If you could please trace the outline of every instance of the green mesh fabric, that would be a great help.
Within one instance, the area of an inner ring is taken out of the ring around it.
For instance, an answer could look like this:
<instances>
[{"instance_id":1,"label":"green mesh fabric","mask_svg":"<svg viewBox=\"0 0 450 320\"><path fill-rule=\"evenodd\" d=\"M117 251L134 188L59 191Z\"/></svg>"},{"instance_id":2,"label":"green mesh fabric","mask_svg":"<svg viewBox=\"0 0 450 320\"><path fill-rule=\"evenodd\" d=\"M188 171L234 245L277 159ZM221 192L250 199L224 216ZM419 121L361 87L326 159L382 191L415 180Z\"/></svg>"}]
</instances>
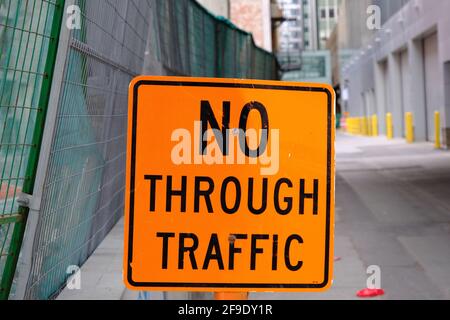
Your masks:
<instances>
[{"instance_id":1,"label":"green mesh fabric","mask_svg":"<svg viewBox=\"0 0 450 320\"><path fill-rule=\"evenodd\" d=\"M195 1L185 0L155 0L156 11L160 38L153 39L160 42L161 62L174 74L194 76L237 78L278 79L278 68L276 59L274 55L256 46L253 39L252 35L238 28L227 19L213 15Z\"/></svg>"}]
</instances>

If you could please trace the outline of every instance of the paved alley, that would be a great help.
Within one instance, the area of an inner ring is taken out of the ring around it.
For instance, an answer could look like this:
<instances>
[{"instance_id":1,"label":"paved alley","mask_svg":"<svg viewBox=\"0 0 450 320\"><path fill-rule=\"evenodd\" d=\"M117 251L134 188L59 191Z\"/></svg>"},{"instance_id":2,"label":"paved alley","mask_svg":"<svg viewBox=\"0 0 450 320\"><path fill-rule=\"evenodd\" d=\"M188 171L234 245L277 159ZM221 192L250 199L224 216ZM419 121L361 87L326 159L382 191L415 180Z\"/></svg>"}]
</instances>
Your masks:
<instances>
[{"instance_id":1,"label":"paved alley","mask_svg":"<svg viewBox=\"0 0 450 320\"><path fill-rule=\"evenodd\" d=\"M376 299L450 299L450 197L450 155L449 151L433 150L433 144L427 143L406 144L403 140L388 141L383 137L378 138L356 137L338 133L336 144L336 195L335 268L333 288L326 293L280 294L252 294L251 299L357 299L356 292L365 287L367 277L366 268L370 265L378 265L381 270L381 285L387 294Z\"/></svg>"}]
</instances>

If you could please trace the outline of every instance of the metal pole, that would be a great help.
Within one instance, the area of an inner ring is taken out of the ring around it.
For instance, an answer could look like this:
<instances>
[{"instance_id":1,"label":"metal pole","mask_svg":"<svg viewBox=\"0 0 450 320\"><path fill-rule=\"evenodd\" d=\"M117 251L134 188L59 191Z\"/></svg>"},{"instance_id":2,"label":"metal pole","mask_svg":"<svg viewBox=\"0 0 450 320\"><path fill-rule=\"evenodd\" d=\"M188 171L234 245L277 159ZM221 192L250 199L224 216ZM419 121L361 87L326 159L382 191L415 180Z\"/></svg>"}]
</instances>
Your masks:
<instances>
[{"instance_id":1,"label":"metal pole","mask_svg":"<svg viewBox=\"0 0 450 320\"><path fill-rule=\"evenodd\" d=\"M248 300L248 297L249 293L247 292L215 292L214 295L214 300Z\"/></svg>"},{"instance_id":2,"label":"metal pole","mask_svg":"<svg viewBox=\"0 0 450 320\"><path fill-rule=\"evenodd\" d=\"M31 190L27 208L28 214L28 218L26 222L26 229L23 238L23 245L21 251L21 258L17 270L17 287L14 299L19 300L24 299L28 281L32 265L32 255L35 236L39 219L39 214L41 203L42 194L50 156L53 134L56 122L57 111L59 103L61 88L63 81L66 59L68 51L70 30L65 27L65 20L62 18L68 7L74 4L76 0L58 0L56 4L57 8L55 19L52 28L52 36L57 42L53 49L53 58L48 61L51 65L53 76L49 83L46 92L48 102L45 106L47 109L45 120L45 124L41 139L44 143L41 144L37 165L34 169L34 184ZM25 194L28 191L24 189Z\"/></svg>"},{"instance_id":3,"label":"metal pole","mask_svg":"<svg viewBox=\"0 0 450 320\"><path fill-rule=\"evenodd\" d=\"M42 83L39 99L39 107L43 109L37 113L33 135L32 142L34 146L30 153L26 170L26 174L27 180L25 180L22 192L26 195L32 194L34 186L37 169L37 165L42 139L42 126L45 120L47 108L49 104L49 95L55 63L56 54L60 32L61 21L63 14L64 0L57 0L55 4L55 8L50 35L50 42L47 55L47 58L44 69L44 77ZM19 208L19 214L23 218L15 224L13 231L10 247L10 251L6 261L1 283L0 294L0 300L8 299L16 269L17 264L29 213L29 207L25 207L21 205ZM28 199L19 198L18 202L26 205L32 201Z\"/></svg>"}]
</instances>

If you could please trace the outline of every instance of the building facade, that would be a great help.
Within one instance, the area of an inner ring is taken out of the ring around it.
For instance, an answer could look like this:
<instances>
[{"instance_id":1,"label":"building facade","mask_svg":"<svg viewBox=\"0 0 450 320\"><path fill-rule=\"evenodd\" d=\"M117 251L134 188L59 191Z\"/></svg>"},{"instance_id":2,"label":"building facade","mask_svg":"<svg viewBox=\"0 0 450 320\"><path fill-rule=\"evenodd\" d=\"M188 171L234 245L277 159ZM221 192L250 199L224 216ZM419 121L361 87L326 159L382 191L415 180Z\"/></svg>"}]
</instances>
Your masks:
<instances>
[{"instance_id":1,"label":"building facade","mask_svg":"<svg viewBox=\"0 0 450 320\"><path fill-rule=\"evenodd\" d=\"M248 32L252 33L256 44L270 52L272 52L272 31L271 8L271 0L229 0L230 5L229 18L236 26Z\"/></svg>"},{"instance_id":2,"label":"building facade","mask_svg":"<svg viewBox=\"0 0 450 320\"><path fill-rule=\"evenodd\" d=\"M338 20L338 8L339 0L302 0L303 16L303 32L304 50L322 50L326 49L326 43L332 32Z\"/></svg>"},{"instance_id":3,"label":"building facade","mask_svg":"<svg viewBox=\"0 0 450 320\"><path fill-rule=\"evenodd\" d=\"M301 69L284 73L282 80L285 81L294 81L316 83L325 83L330 84L332 83L331 72L331 61L330 52L327 50L317 50L315 51L304 51L301 55L302 66Z\"/></svg>"},{"instance_id":4,"label":"building facade","mask_svg":"<svg viewBox=\"0 0 450 320\"><path fill-rule=\"evenodd\" d=\"M283 14L285 20L279 28L279 52L284 54L289 53L300 53L303 48L302 9L301 0L278 0L278 4Z\"/></svg>"},{"instance_id":5,"label":"building facade","mask_svg":"<svg viewBox=\"0 0 450 320\"><path fill-rule=\"evenodd\" d=\"M326 49L326 43L332 32L338 20L338 0L316 0L317 6L317 25L318 49L322 50Z\"/></svg>"},{"instance_id":6,"label":"building facade","mask_svg":"<svg viewBox=\"0 0 450 320\"><path fill-rule=\"evenodd\" d=\"M305 50L318 50L318 35L317 12L317 4L316 0L302 0L302 12L303 10L302 19L303 41Z\"/></svg>"},{"instance_id":7,"label":"building facade","mask_svg":"<svg viewBox=\"0 0 450 320\"><path fill-rule=\"evenodd\" d=\"M372 4L378 6L381 10L381 24L385 24L389 18L401 9L409 0L372 0Z\"/></svg>"},{"instance_id":8,"label":"building facade","mask_svg":"<svg viewBox=\"0 0 450 320\"><path fill-rule=\"evenodd\" d=\"M280 29L281 36L280 45L281 50L278 55L281 64L290 68L285 68L283 79L289 81L322 82L331 83L331 63L330 54L325 45L327 39L330 35L333 28L337 20L337 6L338 0L280 0L280 6L282 7L286 21Z\"/></svg>"},{"instance_id":9,"label":"building facade","mask_svg":"<svg viewBox=\"0 0 450 320\"><path fill-rule=\"evenodd\" d=\"M341 67L345 65L351 58L351 57L369 42L374 32L367 27L367 9L372 4L372 0L341 0L339 6L339 18L333 31L327 41L327 48L331 54L333 85L340 85L341 79Z\"/></svg>"},{"instance_id":10,"label":"building facade","mask_svg":"<svg viewBox=\"0 0 450 320\"><path fill-rule=\"evenodd\" d=\"M412 112L414 119L414 136L417 141L435 141L435 129L441 133L439 137L448 147L450 143L450 39L448 31L450 27L450 19L447 13L450 12L450 1L444 0L427 1L423 0L410 0L404 6L388 19L381 29L376 32L368 45L350 60L344 68L343 73L349 92L348 110L351 116L363 116L378 115L380 132L386 132L386 113L392 113L394 137L405 137L405 112ZM441 121L436 128L434 121L435 112L439 112L441 116Z\"/></svg>"}]
</instances>

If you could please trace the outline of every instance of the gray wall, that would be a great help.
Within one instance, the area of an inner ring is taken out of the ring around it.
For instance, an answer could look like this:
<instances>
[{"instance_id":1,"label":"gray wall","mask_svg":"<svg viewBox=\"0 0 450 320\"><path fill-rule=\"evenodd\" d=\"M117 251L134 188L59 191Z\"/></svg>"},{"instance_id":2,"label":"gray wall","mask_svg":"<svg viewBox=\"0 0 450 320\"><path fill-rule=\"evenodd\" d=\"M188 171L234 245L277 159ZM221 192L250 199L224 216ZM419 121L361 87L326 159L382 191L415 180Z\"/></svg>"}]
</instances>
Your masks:
<instances>
[{"instance_id":1,"label":"gray wall","mask_svg":"<svg viewBox=\"0 0 450 320\"><path fill-rule=\"evenodd\" d=\"M374 0L371 2L375 5L379 6L381 9L382 20L382 24L384 24L388 19L402 8L409 0Z\"/></svg>"},{"instance_id":2,"label":"gray wall","mask_svg":"<svg viewBox=\"0 0 450 320\"><path fill-rule=\"evenodd\" d=\"M448 134L450 125L450 107L449 96L444 94L444 79L450 79L449 68L444 68L445 63L450 61L450 19L448 15L450 11L450 0L411 0L399 11L389 19L373 37L369 45L360 50L343 69L344 77L348 81L349 93L348 110L352 116L364 116L364 105L361 97L366 91L375 90L376 106L380 121L380 132L385 134L384 118L387 111L392 112L394 117L394 132L396 137L403 137L403 130L404 112L410 111L414 113L415 136L419 140L434 140L427 133L430 129L430 117L436 111L440 111L442 120L441 125L444 140ZM436 70L431 72L432 76L426 76L425 65L429 63L429 58L424 57L424 52L432 52L436 50L437 63ZM437 47L433 49L424 50L425 39L437 32ZM402 77L400 53L406 50L408 68L406 75ZM427 88L433 90L433 104L429 100L427 107ZM409 88L410 93L402 95L402 87ZM387 74L383 76L383 64L387 64ZM407 85L401 83L408 80Z\"/></svg>"}]
</instances>

